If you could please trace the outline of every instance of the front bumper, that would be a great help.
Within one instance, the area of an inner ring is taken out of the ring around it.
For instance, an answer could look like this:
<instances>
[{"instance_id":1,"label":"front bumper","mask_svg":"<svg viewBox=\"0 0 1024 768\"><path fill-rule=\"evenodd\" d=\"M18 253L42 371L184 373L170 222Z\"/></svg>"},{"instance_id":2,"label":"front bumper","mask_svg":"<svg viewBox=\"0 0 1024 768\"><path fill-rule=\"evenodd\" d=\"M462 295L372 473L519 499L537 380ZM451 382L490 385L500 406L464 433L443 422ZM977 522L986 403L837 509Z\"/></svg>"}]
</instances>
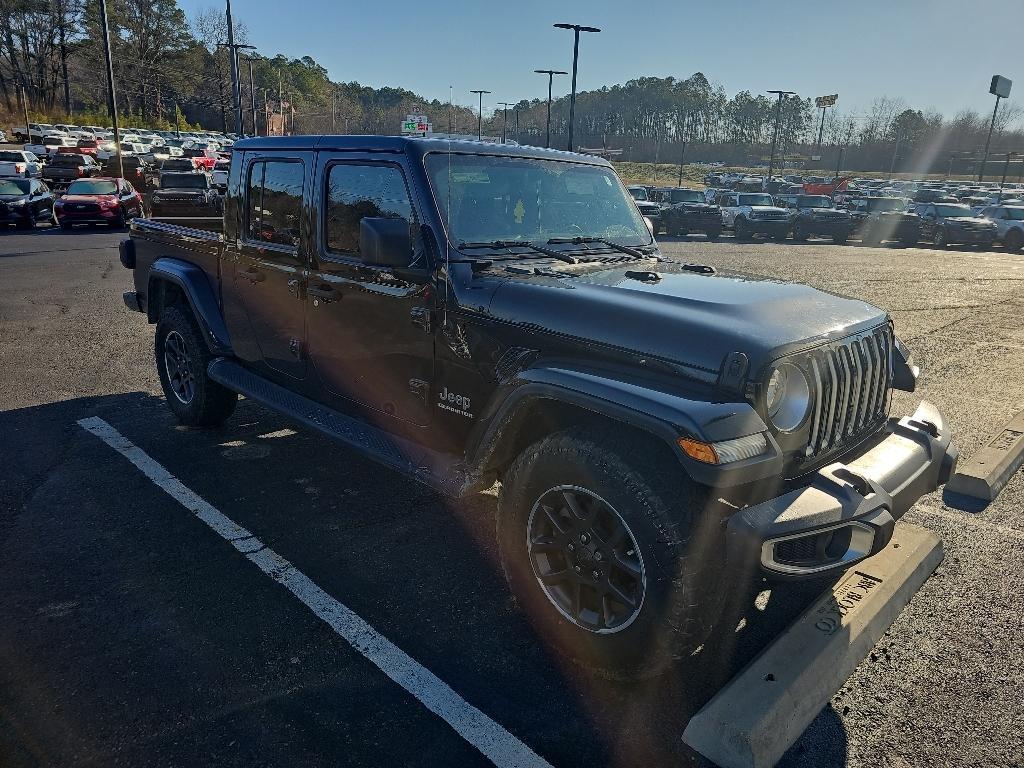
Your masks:
<instances>
[{"instance_id":1,"label":"front bumper","mask_svg":"<svg viewBox=\"0 0 1024 768\"><path fill-rule=\"evenodd\" d=\"M952 243L971 244L981 244L990 245L995 242L997 234L995 230L968 230L951 228L946 230L947 234L947 240Z\"/></svg>"},{"instance_id":2,"label":"front bumper","mask_svg":"<svg viewBox=\"0 0 1024 768\"><path fill-rule=\"evenodd\" d=\"M789 219L763 219L751 218L746 220L746 229L753 234L761 234L777 236L781 236L787 233L791 227L791 223Z\"/></svg>"},{"instance_id":3,"label":"front bumper","mask_svg":"<svg viewBox=\"0 0 1024 768\"><path fill-rule=\"evenodd\" d=\"M0 222L7 224L15 224L27 221L31 210L30 206L10 206L5 210L0 210Z\"/></svg>"},{"instance_id":4,"label":"front bumper","mask_svg":"<svg viewBox=\"0 0 1024 768\"><path fill-rule=\"evenodd\" d=\"M951 439L950 429L939 409L923 401L912 416L888 422L886 437L852 461L831 464L812 474L800 488L734 513L727 524L727 554L730 570L780 580L808 578L839 571L884 549L892 536L894 524L920 497L945 483L955 470L958 453Z\"/></svg>"},{"instance_id":5,"label":"front bumper","mask_svg":"<svg viewBox=\"0 0 1024 768\"><path fill-rule=\"evenodd\" d=\"M794 225L799 226L809 234L813 235L842 236L848 236L852 229L852 222L846 219L830 220L818 220L811 218L797 220Z\"/></svg>"}]
</instances>

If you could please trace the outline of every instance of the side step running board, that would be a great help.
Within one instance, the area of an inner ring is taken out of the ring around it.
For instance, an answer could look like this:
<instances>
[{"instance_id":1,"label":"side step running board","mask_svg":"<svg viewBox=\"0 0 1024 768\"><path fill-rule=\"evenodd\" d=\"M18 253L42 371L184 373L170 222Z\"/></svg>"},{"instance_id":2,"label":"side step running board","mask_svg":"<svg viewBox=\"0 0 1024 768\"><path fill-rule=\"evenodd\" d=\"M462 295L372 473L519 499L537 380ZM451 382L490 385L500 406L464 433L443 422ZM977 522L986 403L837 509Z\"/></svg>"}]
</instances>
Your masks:
<instances>
[{"instance_id":1,"label":"side step running board","mask_svg":"<svg viewBox=\"0 0 1024 768\"><path fill-rule=\"evenodd\" d=\"M407 475L450 497L458 498L477 489L476 477L468 473L458 457L437 452L413 442L395 436L336 411L278 385L228 359L218 357L209 364L208 373L211 378L224 386L353 448L370 458Z\"/></svg>"}]
</instances>

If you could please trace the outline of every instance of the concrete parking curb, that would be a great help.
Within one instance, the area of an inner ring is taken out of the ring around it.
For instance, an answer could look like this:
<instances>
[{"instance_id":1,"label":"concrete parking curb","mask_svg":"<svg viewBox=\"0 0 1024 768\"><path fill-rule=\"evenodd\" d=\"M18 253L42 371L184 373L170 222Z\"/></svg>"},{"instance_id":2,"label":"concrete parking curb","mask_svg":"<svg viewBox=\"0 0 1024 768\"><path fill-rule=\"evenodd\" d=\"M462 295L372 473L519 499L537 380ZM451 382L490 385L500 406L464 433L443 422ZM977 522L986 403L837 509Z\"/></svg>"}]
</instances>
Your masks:
<instances>
[{"instance_id":1,"label":"concrete parking curb","mask_svg":"<svg viewBox=\"0 0 1024 768\"><path fill-rule=\"evenodd\" d=\"M941 561L943 556L940 538L926 529L899 524L889 545L879 554L854 566L689 721L682 740L722 768L768 768L775 765L852 673Z\"/></svg>"},{"instance_id":2,"label":"concrete parking curb","mask_svg":"<svg viewBox=\"0 0 1024 768\"><path fill-rule=\"evenodd\" d=\"M1024 464L1024 410L1015 416L993 439L958 468L946 486L946 491L989 501L994 500L1013 474Z\"/></svg>"}]
</instances>

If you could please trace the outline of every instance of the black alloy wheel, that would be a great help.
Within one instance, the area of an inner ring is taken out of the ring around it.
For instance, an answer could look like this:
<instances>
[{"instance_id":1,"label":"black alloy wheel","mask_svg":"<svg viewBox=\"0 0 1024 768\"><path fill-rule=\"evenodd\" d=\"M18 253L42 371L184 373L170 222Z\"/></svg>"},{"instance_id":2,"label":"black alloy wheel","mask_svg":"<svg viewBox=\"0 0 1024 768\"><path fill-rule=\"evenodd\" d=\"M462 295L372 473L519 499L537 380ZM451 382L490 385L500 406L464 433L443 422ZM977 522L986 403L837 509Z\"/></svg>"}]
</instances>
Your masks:
<instances>
[{"instance_id":1,"label":"black alloy wheel","mask_svg":"<svg viewBox=\"0 0 1024 768\"><path fill-rule=\"evenodd\" d=\"M164 342L164 365L170 390L183 405L189 405L195 397L196 385L192 361L183 338L178 331L172 330L166 336Z\"/></svg>"},{"instance_id":2,"label":"black alloy wheel","mask_svg":"<svg viewBox=\"0 0 1024 768\"><path fill-rule=\"evenodd\" d=\"M557 610L572 623L585 630L601 634L617 632L629 626L642 609L646 586L644 566L635 538L623 519L608 502L587 489L569 485L554 487L543 494L534 505L527 524L527 546L534 573L544 593Z\"/></svg>"}]
</instances>

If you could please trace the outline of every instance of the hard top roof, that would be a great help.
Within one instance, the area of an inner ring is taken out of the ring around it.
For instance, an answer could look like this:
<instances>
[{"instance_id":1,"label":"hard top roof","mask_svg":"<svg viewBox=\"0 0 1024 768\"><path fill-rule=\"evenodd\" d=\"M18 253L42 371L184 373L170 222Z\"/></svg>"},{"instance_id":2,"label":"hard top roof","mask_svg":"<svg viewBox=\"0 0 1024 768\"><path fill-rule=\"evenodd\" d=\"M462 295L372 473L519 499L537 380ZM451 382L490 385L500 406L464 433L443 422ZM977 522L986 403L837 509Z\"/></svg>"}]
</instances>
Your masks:
<instances>
[{"instance_id":1,"label":"hard top roof","mask_svg":"<svg viewBox=\"0 0 1024 768\"><path fill-rule=\"evenodd\" d=\"M294 151L335 150L391 152L423 155L432 152L453 152L458 153L541 158L585 163L595 165L610 166L609 162L600 157L537 147L505 144L465 139L450 139L443 137L412 137L369 135L301 135L285 137L255 137L236 141L231 149L236 151L259 150L290 150Z\"/></svg>"}]
</instances>

